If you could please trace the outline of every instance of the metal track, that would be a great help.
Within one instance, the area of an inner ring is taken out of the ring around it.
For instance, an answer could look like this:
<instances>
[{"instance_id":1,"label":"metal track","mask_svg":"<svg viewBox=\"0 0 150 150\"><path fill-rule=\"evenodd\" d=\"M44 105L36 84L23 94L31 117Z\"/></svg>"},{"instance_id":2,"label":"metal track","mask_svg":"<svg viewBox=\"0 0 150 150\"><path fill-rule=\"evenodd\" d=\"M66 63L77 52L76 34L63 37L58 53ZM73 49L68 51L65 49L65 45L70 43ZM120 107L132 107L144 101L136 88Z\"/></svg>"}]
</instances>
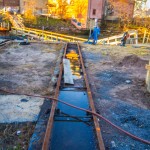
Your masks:
<instances>
[{"instance_id":1,"label":"metal track","mask_svg":"<svg viewBox=\"0 0 150 150\"><path fill-rule=\"evenodd\" d=\"M46 131L43 144L42 149L43 150L49 150L51 134L52 129L53 125L55 111L57 104L57 102L55 101L53 101L51 109L50 116L48 122ZM83 72L84 78L86 85L89 101L90 107L93 112L97 112L95 110L95 108L93 100L92 95L89 84L87 76L84 65L81 52L78 42L77 45L80 58L80 60ZM97 139L98 143L98 149L102 150L106 150L105 149L102 137L101 132L98 121L97 117L93 115L92 118L93 116L94 125ZM61 63L60 67L60 71L57 83L57 87L56 87L54 99L55 98L57 99L59 95L59 91L61 83L61 81L63 70L63 66ZM67 43L64 51L63 59L64 58L65 58L67 47L68 44Z\"/></svg>"},{"instance_id":2,"label":"metal track","mask_svg":"<svg viewBox=\"0 0 150 150\"><path fill-rule=\"evenodd\" d=\"M84 65L81 52L79 45L80 44L76 44L78 45L79 54L82 67L83 72L86 85L88 95L90 106L90 107L94 113L95 111L96 113L95 108L92 95L89 84L86 71ZM98 146L100 150L105 150L105 149L102 137L100 128L97 117L93 115L93 119L95 127L96 134L98 142Z\"/></svg>"},{"instance_id":3,"label":"metal track","mask_svg":"<svg viewBox=\"0 0 150 150\"><path fill-rule=\"evenodd\" d=\"M52 129L53 125L53 121L56 107L57 106L57 102L55 101L53 101L52 104L50 115L48 122L46 131L43 144L42 149L43 150L47 150L49 149L50 139ZM59 94L59 90L61 82L62 75L63 69L63 64L60 64L60 71L57 83L57 86L55 92L54 98L58 98ZM66 54L67 44L66 45L64 52L63 58L64 58Z\"/></svg>"}]
</instances>

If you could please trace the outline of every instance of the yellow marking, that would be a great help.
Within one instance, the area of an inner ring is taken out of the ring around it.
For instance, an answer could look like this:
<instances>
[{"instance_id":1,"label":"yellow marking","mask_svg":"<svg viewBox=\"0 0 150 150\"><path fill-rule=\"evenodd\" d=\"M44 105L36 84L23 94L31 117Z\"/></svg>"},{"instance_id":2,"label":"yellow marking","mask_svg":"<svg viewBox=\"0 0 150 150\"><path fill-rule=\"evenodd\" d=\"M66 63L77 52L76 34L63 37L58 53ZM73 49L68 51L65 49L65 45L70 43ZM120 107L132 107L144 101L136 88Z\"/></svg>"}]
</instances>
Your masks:
<instances>
[{"instance_id":1,"label":"yellow marking","mask_svg":"<svg viewBox=\"0 0 150 150\"><path fill-rule=\"evenodd\" d=\"M98 131L100 131L100 128L98 127L95 129Z\"/></svg>"},{"instance_id":2,"label":"yellow marking","mask_svg":"<svg viewBox=\"0 0 150 150\"><path fill-rule=\"evenodd\" d=\"M72 72L74 76L75 75L80 76L80 73L78 73Z\"/></svg>"}]
</instances>

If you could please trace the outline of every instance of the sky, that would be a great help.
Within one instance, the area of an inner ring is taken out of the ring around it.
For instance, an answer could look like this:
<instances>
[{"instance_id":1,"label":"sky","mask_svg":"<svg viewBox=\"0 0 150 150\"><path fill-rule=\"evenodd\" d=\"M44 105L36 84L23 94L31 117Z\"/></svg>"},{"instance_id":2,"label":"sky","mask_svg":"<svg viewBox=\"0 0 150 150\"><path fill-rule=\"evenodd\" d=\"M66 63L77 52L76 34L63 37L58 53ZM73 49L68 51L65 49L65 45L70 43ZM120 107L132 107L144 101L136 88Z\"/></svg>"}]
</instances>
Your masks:
<instances>
[{"instance_id":1,"label":"sky","mask_svg":"<svg viewBox=\"0 0 150 150\"><path fill-rule=\"evenodd\" d=\"M146 7L147 8L149 8L150 10L150 0L147 0Z\"/></svg>"}]
</instances>

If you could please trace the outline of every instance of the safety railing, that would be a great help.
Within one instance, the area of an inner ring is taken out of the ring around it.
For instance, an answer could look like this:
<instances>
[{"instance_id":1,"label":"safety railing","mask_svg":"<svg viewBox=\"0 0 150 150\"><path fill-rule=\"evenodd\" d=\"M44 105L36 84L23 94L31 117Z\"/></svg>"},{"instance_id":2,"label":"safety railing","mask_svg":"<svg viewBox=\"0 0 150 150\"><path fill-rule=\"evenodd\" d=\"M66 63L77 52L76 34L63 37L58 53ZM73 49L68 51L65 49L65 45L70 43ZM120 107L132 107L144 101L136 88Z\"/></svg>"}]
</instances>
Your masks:
<instances>
[{"instance_id":1,"label":"safety railing","mask_svg":"<svg viewBox=\"0 0 150 150\"><path fill-rule=\"evenodd\" d=\"M41 30L37 29L29 28L18 28L12 27L12 31L14 34L21 35L26 35L32 38L38 39L44 41L61 41L70 42L74 42L78 41L79 42L83 42L87 41L87 39L81 38L76 37L62 34L52 32L48 31ZM120 34L120 35L110 37L106 38L105 38L98 40L98 44L105 44L112 45L116 45L120 43L121 43L121 39L123 35L124 34ZM129 32L128 30L130 37L129 39L128 37L127 43L134 44L138 44L138 34L137 30L130 30Z\"/></svg>"},{"instance_id":2,"label":"safety railing","mask_svg":"<svg viewBox=\"0 0 150 150\"><path fill-rule=\"evenodd\" d=\"M0 29L3 30L9 30L10 28L10 24L6 22L0 22Z\"/></svg>"},{"instance_id":3,"label":"safety railing","mask_svg":"<svg viewBox=\"0 0 150 150\"><path fill-rule=\"evenodd\" d=\"M120 34L116 36L112 36L107 38L100 39L96 42L99 44L101 44L106 45L104 44L113 45L117 45L121 43L121 40L123 36L123 34ZM131 44L135 44L133 43L138 44L138 31L136 30L131 30L129 31L128 32L130 36L127 40L127 43Z\"/></svg>"},{"instance_id":4,"label":"safety railing","mask_svg":"<svg viewBox=\"0 0 150 150\"><path fill-rule=\"evenodd\" d=\"M48 41L65 41L70 42L83 41L81 42L87 41L87 39L75 37L74 36L70 36L62 34L52 32L48 31L41 30L30 28L18 28L12 27L12 32L18 35L18 34L21 35L27 35L34 38L41 40Z\"/></svg>"}]
</instances>

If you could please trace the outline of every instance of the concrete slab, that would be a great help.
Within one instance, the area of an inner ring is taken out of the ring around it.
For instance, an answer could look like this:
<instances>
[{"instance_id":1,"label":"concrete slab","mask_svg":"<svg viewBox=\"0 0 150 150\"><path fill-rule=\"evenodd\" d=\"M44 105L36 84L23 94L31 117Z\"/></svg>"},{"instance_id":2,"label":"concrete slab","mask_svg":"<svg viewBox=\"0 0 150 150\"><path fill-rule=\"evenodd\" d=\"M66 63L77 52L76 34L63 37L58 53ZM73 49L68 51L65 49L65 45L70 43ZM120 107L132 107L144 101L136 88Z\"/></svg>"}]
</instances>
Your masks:
<instances>
[{"instance_id":1,"label":"concrete slab","mask_svg":"<svg viewBox=\"0 0 150 150\"><path fill-rule=\"evenodd\" d=\"M44 101L44 99L40 98L26 97L28 96L20 95L22 96L14 95L0 95L0 123L5 123L22 122L32 122L37 121L39 115L40 109Z\"/></svg>"}]
</instances>

